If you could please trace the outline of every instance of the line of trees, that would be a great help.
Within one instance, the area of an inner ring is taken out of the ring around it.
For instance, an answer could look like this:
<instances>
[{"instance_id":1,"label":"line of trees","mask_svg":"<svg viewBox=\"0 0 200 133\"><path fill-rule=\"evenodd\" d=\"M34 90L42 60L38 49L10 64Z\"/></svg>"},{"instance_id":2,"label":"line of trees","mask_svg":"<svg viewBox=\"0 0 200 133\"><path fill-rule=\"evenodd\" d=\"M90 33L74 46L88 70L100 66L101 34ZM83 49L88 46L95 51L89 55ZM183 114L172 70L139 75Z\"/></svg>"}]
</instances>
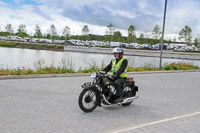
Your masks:
<instances>
[{"instance_id":1,"label":"line of trees","mask_svg":"<svg viewBox=\"0 0 200 133\"><path fill-rule=\"evenodd\" d=\"M42 32L40 26L37 24L35 27L35 32L33 36L29 36L27 33L26 29L26 25L22 24L20 24L17 30L17 33L15 33L11 24L7 24L4 31L0 29L0 36L3 36L16 35L23 38L26 37L43 38L55 40L55 39L60 40L78 39L79 40L89 40L108 41L115 41L127 43L138 43L145 44L143 43L153 44L160 43L161 35L162 34L161 29L159 25L155 25L151 35L141 33L137 39L135 31L136 29L134 25L130 25L127 31L128 35L127 37L123 36L122 35L120 31L116 31L115 26L111 23L107 25L107 28L105 32L105 35L96 35L90 34L89 26L85 25L84 26L82 30L82 35L71 35L70 27L66 26L65 26L63 30L62 35L58 35L56 28L54 24L50 25L49 29L47 34L43 33ZM179 38L177 39L184 41L185 43L190 44L192 40L192 30L187 24L179 33ZM200 37L198 36L194 39L194 43L197 47L198 46L200 45ZM170 43L172 42L176 42L176 38L175 36L171 42L171 39L165 41L166 44L166 42ZM149 37L151 36L152 38Z\"/></svg>"}]
</instances>

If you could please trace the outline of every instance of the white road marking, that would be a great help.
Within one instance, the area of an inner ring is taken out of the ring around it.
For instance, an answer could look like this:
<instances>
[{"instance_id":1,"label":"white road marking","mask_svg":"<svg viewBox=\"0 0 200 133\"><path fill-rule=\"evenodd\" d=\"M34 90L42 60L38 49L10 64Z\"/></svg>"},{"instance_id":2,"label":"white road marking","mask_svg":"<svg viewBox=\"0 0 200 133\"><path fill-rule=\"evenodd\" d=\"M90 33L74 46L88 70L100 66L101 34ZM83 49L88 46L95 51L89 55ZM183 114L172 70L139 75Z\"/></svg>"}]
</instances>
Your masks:
<instances>
[{"instance_id":1,"label":"white road marking","mask_svg":"<svg viewBox=\"0 0 200 133\"><path fill-rule=\"evenodd\" d=\"M178 119L189 117L196 115L199 115L200 113L200 112L194 112L196 113L188 114L184 115L170 118L165 119L152 122L139 125L135 126L122 129L121 129L114 131L109 132L112 133L118 133L127 131L136 129L145 127L146 126L154 125L157 124L165 122L172 121Z\"/></svg>"}]
</instances>

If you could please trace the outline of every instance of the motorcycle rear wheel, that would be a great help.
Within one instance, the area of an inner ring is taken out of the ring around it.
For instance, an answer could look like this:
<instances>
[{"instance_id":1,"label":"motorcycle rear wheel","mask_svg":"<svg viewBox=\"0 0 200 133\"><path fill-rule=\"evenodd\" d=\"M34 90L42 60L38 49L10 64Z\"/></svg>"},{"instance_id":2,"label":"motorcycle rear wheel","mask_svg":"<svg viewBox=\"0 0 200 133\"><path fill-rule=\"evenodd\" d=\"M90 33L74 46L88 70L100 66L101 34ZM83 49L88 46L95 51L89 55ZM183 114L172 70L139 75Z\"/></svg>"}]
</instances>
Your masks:
<instances>
[{"instance_id":1,"label":"motorcycle rear wheel","mask_svg":"<svg viewBox=\"0 0 200 133\"><path fill-rule=\"evenodd\" d=\"M132 97L131 91L132 91L131 87L129 86L128 86L124 88L123 93L124 93L127 95L124 97L129 98L127 97ZM126 106L130 105L130 104L134 101L132 100L126 103L124 103L121 105Z\"/></svg>"},{"instance_id":2,"label":"motorcycle rear wheel","mask_svg":"<svg viewBox=\"0 0 200 133\"><path fill-rule=\"evenodd\" d=\"M85 113L91 112L96 109L97 105L97 96L95 92L93 91L95 90L89 89L85 89L83 90L82 90L79 96L78 102L79 104L80 109L85 112L87 112Z\"/></svg>"}]
</instances>

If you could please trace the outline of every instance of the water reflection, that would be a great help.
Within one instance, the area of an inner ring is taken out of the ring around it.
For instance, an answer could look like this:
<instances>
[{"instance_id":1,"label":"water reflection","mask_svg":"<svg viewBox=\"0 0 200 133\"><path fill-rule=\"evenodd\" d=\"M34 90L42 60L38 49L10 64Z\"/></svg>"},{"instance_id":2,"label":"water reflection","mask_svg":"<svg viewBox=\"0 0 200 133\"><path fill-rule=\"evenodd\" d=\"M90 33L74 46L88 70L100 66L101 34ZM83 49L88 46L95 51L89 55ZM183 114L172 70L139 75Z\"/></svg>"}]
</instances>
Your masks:
<instances>
[{"instance_id":1,"label":"water reflection","mask_svg":"<svg viewBox=\"0 0 200 133\"><path fill-rule=\"evenodd\" d=\"M62 60L65 60L71 62L71 59L74 65L74 69L77 71L81 67L82 69L87 68L94 64L94 63L101 68L102 64L106 65L110 63L110 62L113 57L113 55L104 54L86 53L71 52L67 51L63 52L52 51L40 50L22 49L16 48L8 48L0 47L0 68L9 69L13 69L17 67L22 67L35 69L34 64L35 63L39 60L43 59L44 60L46 65L49 66L52 64L56 66L60 65ZM159 58L148 57L130 56L124 56L128 59L129 63L129 66L134 67L139 67L149 63L157 67L159 66ZM195 65L200 66L200 62L196 60L190 60L172 59L168 59L164 58L163 60L163 64L168 63L175 62L179 62L192 63Z\"/></svg>"}]
</instances>

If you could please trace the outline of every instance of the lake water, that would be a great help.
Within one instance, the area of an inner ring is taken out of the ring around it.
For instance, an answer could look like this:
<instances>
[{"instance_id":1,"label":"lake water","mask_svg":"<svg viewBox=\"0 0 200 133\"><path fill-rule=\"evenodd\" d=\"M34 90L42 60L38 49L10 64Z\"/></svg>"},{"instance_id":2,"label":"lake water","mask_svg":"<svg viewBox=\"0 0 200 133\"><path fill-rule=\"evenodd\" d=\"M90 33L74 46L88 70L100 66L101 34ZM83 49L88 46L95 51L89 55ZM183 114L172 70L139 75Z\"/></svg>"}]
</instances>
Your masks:
<instances>
[{"instance_id":1,"label":"lake water","mask_svg":"<svg viewBox=\"0 0 200 133\"><path fill-rule=\"evenodd\" d=\"M23 67L28 68L35 69L36 65L33 64L38 64L35 62L42 61L43 59L45 65L48 66L52 65L57 66L62 66L62 61L65 61L67 65L72 64L73 68L77 71L81 67L82 69L87 68L94 64L94 63L101 68L102 64L106 65L110 63L110 62L114 55L104 54L87 53L69 52L70 51L60 52L55 51L39 50L24 49L16 48L8 48L0 47L0 68L7 69L13 69L19 67ZM127 58L129 62L129 66L134 67L138 67L143 66L150 63L156 67L159 67L159 58L151 57L130 56L125 56L125 58ZM171 59L163 58L162 60L162 64L175 62L179 62L192 63L195 65L200 67L200 61L196 60L189 60L175 59Z\"/></svg>"}]
</instances>

